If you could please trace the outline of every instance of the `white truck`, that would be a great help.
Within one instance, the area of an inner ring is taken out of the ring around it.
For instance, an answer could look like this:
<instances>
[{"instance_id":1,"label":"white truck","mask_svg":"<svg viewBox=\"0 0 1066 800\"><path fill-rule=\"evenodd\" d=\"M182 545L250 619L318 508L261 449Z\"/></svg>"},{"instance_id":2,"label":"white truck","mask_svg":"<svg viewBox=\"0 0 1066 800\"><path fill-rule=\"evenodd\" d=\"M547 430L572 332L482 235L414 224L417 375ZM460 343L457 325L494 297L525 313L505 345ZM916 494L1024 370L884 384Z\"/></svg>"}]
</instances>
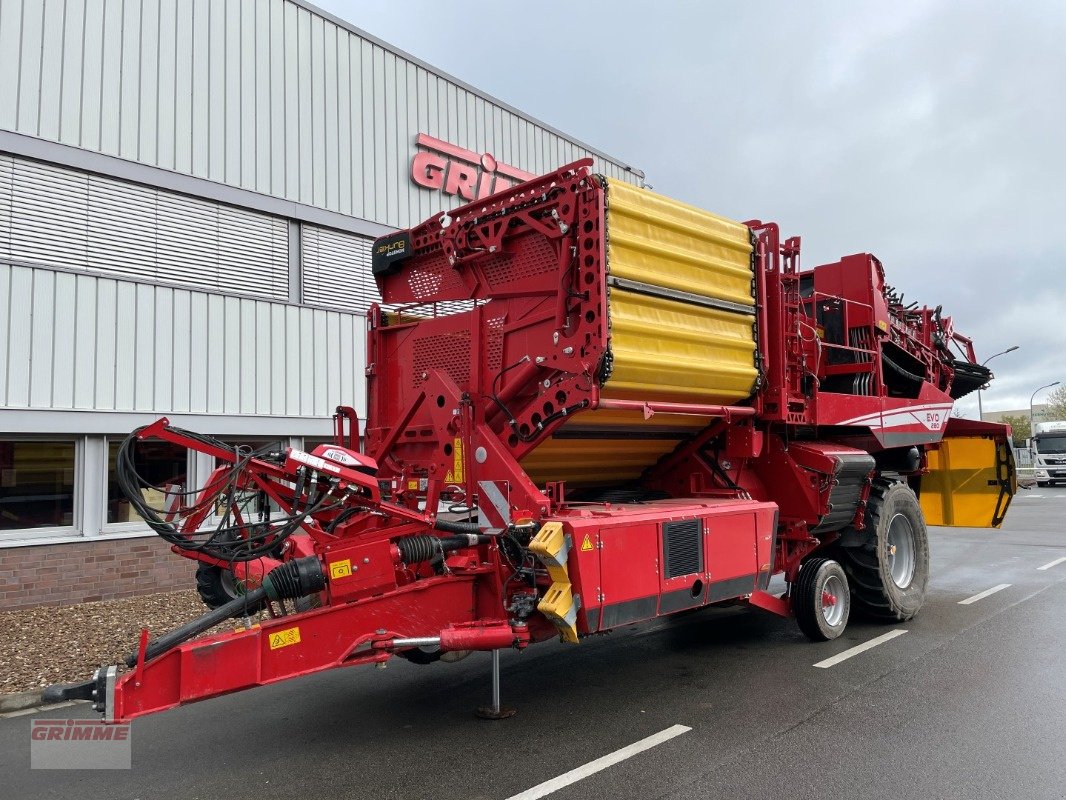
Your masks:
<instances>
[{"instance_id":1,"label":"white truck","mask_svg":"<svg viewBox=\"0 0 1066 800\"><path fill-rule=\"evenodd\" d=\"M1032 462L1038 486L1044 487L1059 483L1066 483L1066 420L1036 423L1030 443Z\"/></svg>"}]
</instances>

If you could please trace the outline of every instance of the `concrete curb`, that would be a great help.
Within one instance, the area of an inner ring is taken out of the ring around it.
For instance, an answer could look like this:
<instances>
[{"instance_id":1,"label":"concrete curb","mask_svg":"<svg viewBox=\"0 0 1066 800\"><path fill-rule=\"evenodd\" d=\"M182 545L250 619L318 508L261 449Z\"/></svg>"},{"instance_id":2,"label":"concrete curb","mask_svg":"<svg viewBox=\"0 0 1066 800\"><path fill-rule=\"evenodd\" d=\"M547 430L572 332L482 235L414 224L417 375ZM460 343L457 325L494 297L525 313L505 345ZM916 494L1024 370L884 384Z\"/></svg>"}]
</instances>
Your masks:
<instances>
[{"instance_id":1,"label":"concrete curb","mask_svg":"<svg viewBox=\"0 0 1066 800\"><path fill-rule=\"evenodd\" d=\"M42 689L31 691L4 694L0 694L0 714L19 711L44 705L42 698Z\"/></svg>"}]
</instances>

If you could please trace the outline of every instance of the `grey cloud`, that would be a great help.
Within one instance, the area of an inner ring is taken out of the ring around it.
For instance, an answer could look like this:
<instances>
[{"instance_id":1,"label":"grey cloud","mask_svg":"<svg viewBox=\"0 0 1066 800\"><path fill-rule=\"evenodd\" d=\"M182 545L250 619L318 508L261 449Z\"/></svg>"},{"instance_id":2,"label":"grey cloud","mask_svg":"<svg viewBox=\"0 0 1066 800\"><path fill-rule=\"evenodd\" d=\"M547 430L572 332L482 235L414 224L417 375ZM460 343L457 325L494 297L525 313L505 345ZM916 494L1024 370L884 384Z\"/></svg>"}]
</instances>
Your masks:
<instances>
[{"instance_id":1,"label":"grey cloud","mask_svg":"<svg viewBox=\"0 0 1066 800\"><path fill-rule=\"evenodd\" d=\"M737 219L775 219L786 232L803 235L805 264L812 265L854 252L873 251L885 264L890 281L913 299L943 307L975 342L981 358L1018 343L1022 349L994 362L999 377L985 396L985 409L1022 407L1036 386L1066 377L1066 258L1063 144L1066 125L1066 6L1056 2L998 3L858 3L794 4L582 2L564 6L475 2L455 4L318 0L322 6L372 33L641 169L657 190Z\"/></svg>"}]
</instances>

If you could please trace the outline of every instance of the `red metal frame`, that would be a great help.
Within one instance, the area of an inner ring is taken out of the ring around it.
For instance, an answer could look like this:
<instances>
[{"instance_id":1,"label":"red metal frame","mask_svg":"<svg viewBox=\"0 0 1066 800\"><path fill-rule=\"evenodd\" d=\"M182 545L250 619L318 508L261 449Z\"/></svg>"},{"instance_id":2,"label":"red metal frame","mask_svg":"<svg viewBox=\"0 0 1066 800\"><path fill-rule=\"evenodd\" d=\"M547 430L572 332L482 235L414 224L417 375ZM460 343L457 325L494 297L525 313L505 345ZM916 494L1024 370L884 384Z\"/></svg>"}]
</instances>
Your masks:
<instances>
[{"instance_id":1,"label":"red metal frame","mask_svg":"<svg viewBox=\"0 0 1066 800\"><path fill-rule=\"evenodd\" d=\"M798 236L782 240L777 224L751 221L760 385L746 404L717 405L603 398L599 388L610 365L605 186L585 159L470 205L434 217L410 230L406 258L375 269L384 304L369 311L367 345L368 419L364 454L355 410L337 407L334 444L274 459L250 458L238 475L237 488L261 490L289 515L309 502L304 477L337 501L305 519L276 556L236 565L175 545L182 555L229 568L251 586L282 562L315 555L328 579L315 610L285 615L283 608L254 628L190 641L147 661L144 637L134 669L113 686L113 719L126 719L191 701L330 668L382 661L427 637L445 650L519 647L556 636L562 629L532 606L560 581L577 598L574 627L580 635L736 597L778 614L789 614L788 601L765 592L772 573L794 580L805 557L834 541L844 526L860 527L874 469L852 478L860 487L854 513L826 528L840 465L888 449L925 448L943 436L954 369L944 343L954 339L972 357L972 346L937 310L905 308L885 286L881 264L865 253L803 272ZM577 414L597 409L702 416L708 424L647 470L640 484L674 499L636 504L568 502L562 482L538 486L522 467L522 460ZM139 433L208 454L222 461L178 528L190 543L229 484L233 452L173 430L164 418ZM405 537L440 536L439 504L482 507L481 535L434 561L403 563ZM555 523L565 533L564 570L511 563L516 539ZM695 532L703 561L693 573L666 574L666 541L677 524ZM883 374L886 347L923 379L907 387Z\"/></svg>"}]
</instances>

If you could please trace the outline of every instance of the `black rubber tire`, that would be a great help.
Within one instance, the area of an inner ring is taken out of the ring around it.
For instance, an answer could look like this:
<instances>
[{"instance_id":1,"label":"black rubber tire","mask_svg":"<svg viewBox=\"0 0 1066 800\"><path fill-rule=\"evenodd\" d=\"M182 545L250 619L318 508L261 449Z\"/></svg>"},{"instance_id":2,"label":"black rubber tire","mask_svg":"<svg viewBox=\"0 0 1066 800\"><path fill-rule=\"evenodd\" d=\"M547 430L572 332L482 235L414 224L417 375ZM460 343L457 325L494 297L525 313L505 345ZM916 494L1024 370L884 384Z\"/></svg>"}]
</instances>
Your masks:
<instances>
[{"instance_id":1,"label":"black rubber tire","mask_svg":"<svg viewBox=\"0 0 1066 800\"><path fill-rule=\"evenodd\" d=\"M793 609L797 622L802 632L813 641L826 641L838 638L845 630L850 615L851 599L850 594L847 590L848 582L846 574L842 566L832 559L820 558L813 558L803 564L796 582L792 588L791 596ZM846 589L838 595L838 602L845 606L840 620L833 624L829 623L822 611L822 595L829 577L837 577Z\"/></svg>"},{"instance_id":2,"label":"black rubber tire","mask_svg":"<svg viewBox=\"0 0 1066 800\"><path fill-rule=\"evenodd\" d=\"M435 663L441 660L442 654L440 648L432 649L426 648L426 649L415 647L395 653L399 656L412 663L420 665L427 665Z\"/></svg>"},{"instance_id":3,"label":"black rubber tire","mask_svg":"<svg viewBox=\"0 0 1066 800\"><path fill-rule=\"evenodd\" d=\"M412 648L397 653L397 655L404 658L414 664L425 665L441 662L446 663L455 663L469 656L474 651L450 651L444 652L437 648L433 649L427 648Z\"/></svg>"},{"instance_id":4,"label":"black rubber tire","mask_svg":"<svg viewBox=\"0 0 1066 800\"><path fill-rule=\"evenodd\" d=\"M239 592L234 592L224 579L223 574L223 568L210 564L200 563L196 571L196 588L203 602L211 609L217 608L240 596ZM264 608L263 602L251 603L247 608L247 615L256 614ZM236 618L244 616L244 612L233 616Z\"/></svg>"},{"instance_id":5,"label":"black rubber tire","mask_svg":"<svg viewBox=\"0 0 1066 800\"><path fill-rule=\"evenodd\" d=\"M929 551L928 532L917 496L905 482L880 477L874 480L866 510L865 527L862 531L851 531L849 546L837 548L848 577L855 609L870 618L889 623L905 621L916 615L924 603L929 577ZM900 588L892 579L888 548L888 534L891 521L901 513L911 525L914 548L914 567L912 576L906 587Z\"/></svg>"}]
</instances>

